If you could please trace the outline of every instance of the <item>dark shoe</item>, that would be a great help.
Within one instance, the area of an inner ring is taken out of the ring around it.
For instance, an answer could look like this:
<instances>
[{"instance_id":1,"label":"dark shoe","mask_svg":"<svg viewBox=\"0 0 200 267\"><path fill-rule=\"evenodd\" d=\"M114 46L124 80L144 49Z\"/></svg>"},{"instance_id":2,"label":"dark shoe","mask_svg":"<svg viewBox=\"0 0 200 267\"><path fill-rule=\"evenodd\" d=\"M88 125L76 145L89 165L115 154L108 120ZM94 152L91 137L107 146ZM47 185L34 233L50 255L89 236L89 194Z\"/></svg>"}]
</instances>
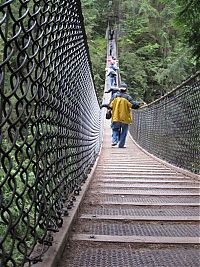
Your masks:
<instances>
[{"instance_id":1,"label":"dark shoe","mask_svg":"<svg viewBox=\"0 0 200 267\"><path fill-rule=\"evenodd\" d=\"M119 148L126 148L126 146L120 147L119 145Z\"/></svg>"},{"instance_id":2,"label":"dark shoe","mask_svg":"<svg viewBox=\"0 0 200 267\"><path fill-rule=\"evenodd\" d=\"M112 146L116 146L117 144L117 142L115 142L110 145Z\"/></svg>"}]
</instances>

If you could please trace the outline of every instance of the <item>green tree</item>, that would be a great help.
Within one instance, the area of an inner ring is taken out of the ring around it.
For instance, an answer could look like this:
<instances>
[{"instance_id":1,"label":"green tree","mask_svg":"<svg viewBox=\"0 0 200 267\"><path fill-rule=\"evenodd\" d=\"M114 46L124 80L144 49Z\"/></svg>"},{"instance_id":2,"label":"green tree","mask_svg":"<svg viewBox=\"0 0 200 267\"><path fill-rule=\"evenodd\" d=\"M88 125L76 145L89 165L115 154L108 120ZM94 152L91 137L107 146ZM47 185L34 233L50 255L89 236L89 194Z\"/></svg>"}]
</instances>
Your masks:
<instances>
[{"instance_id":1,"label":"green tree","mask_svg":"<svg viewBox=\"0 0 200 267\"><path fill-rule=\"evenodd\" d=\"M200 53L200 4L199 0L177 0L178 7L178 11L176 17L178 24L183 33L185 39L190 47L191 47L193 56L197 59L197 62L199 65Z\"/></svg>"},{"instance_id":2,"label":"green tree","mask_svg":"<svg viewBox=\"0 0 200 267\"><path fill-rule=\"evenodd\" d=\"M161 96L179 84L189 76L196 71L199 52L199 13L198 0L134 0L112 1L82 0L83 7L93 69L98 95L101 97L104 85L105 76L104 72L106 56L106 45L105 34L108 22L112 25L115 24L118 32L118 56L121 76L122 80L128 83L130 93L134 96L145 99L145 101L149 102Z\"/></svg>"}]
</instances>

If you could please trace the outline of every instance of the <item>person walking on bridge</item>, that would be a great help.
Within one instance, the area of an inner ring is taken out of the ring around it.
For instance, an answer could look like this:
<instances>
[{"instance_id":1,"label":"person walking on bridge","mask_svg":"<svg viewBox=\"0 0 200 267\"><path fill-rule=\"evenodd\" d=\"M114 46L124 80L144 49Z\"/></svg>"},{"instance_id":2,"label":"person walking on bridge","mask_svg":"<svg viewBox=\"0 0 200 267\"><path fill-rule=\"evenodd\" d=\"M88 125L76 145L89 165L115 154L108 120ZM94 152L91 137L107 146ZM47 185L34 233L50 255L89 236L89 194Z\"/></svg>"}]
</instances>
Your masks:
<instances>
[{"instance_id":1,"label":"person walking on bridge","mask_svg":"<svg viewBox=\"0 0 200 267\"><path fill-rule=\"evenodd\" d=\"M112 60L108 68L106 68L107 73L107 77L108 75L110 79L110 87L116 86L117 84L117 80L118 72L119 68L116 63L116 59L115 58L113 59L112 57Z\"/></svg>"},{"instance_id":2,"label":"person walking on bridge","mask_svg":"<svg viewBox=\"0 0 200 267\"><path fill-rule=\"evenodd\" d=\"M128 132L128 127L132 122L132 118L131 109L137 109L143 104L140 102L133 101L133 100L131 96L127 94L127 85L125 84L121 84L119 88L119 92L115 93L111 99L109 104L108 109L110 108L112 111L112 122L111 126L112 130L112 146L116 146L118 144L119 149L120 148L124 148L125 146L126 137Z\"/></svg>"},{"instance_id":3,"label":"person walking on bridge","mask_svg":"<svg viewBox=\"0 0 200 267\"><path fill-rule=\"evenodd\" d=\"M111 93L111 99L115 93L119 92L119 87L118 89L117 85L115 85L111 87L106 91L104 92L107 93Z\"/></svg>"}]
</instances>

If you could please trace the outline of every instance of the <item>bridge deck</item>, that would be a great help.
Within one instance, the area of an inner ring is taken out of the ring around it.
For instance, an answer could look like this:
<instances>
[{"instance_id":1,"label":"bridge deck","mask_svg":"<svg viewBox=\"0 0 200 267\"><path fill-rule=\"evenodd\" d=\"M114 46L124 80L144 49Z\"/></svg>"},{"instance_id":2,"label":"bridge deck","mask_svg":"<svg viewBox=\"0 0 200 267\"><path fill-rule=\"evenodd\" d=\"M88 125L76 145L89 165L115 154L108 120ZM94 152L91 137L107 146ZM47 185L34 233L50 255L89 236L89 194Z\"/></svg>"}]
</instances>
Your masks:
<instances>
[{"instance_id":1,"label":"bridge deck","mask_svg":"<svg viewBox=\"0 0 200 267\"><path fill-rule=\"evenodd\" d=\"M139 149L133 142L130 137L128 137L126 150L110 146L110 134L109 122L107 122L105 127L103 148L91 183L84 199L78 218L74 227L68 244L58 266L63 267L132 267L136 266L151 267L155 266L178 267L195 267L200 265L199 259L199 226L198 222L199 216L199 182L186 175L181 174L157 161Z\"/></svg>"}]
</instances>

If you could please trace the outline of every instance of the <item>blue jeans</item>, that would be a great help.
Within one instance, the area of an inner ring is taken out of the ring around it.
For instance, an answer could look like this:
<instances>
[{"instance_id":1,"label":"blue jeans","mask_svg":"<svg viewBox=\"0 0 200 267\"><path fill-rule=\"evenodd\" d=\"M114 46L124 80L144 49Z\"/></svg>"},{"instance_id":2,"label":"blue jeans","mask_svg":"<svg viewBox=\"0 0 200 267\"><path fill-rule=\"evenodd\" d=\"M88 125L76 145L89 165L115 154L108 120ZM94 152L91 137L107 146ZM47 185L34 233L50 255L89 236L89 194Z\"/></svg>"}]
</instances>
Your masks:
<instances>
[{"instance_id":1,"label":"blue jeans","mask_svg":"<svg viewBox=\"0 0 200 267\"><path fill-rule=\"evenodd\" d=\"M111 126L112 130L112 143L118 143L119 141L119 148L120 148L124 147L126 139L126 138L128 131L128 124L127 124L120 122L113 122Z\"/></svg>"},{"instance_id":2,"label":"blue jeans","mask_svg":"<svg viewBox=\"0 0 200 267\"><path fill-rule=\"evenodd\" d=\"M110 78L110 87L114 86L116 83L116 76L111 77L112 76L109 76Z\"/></svg>"}]
</instances>

